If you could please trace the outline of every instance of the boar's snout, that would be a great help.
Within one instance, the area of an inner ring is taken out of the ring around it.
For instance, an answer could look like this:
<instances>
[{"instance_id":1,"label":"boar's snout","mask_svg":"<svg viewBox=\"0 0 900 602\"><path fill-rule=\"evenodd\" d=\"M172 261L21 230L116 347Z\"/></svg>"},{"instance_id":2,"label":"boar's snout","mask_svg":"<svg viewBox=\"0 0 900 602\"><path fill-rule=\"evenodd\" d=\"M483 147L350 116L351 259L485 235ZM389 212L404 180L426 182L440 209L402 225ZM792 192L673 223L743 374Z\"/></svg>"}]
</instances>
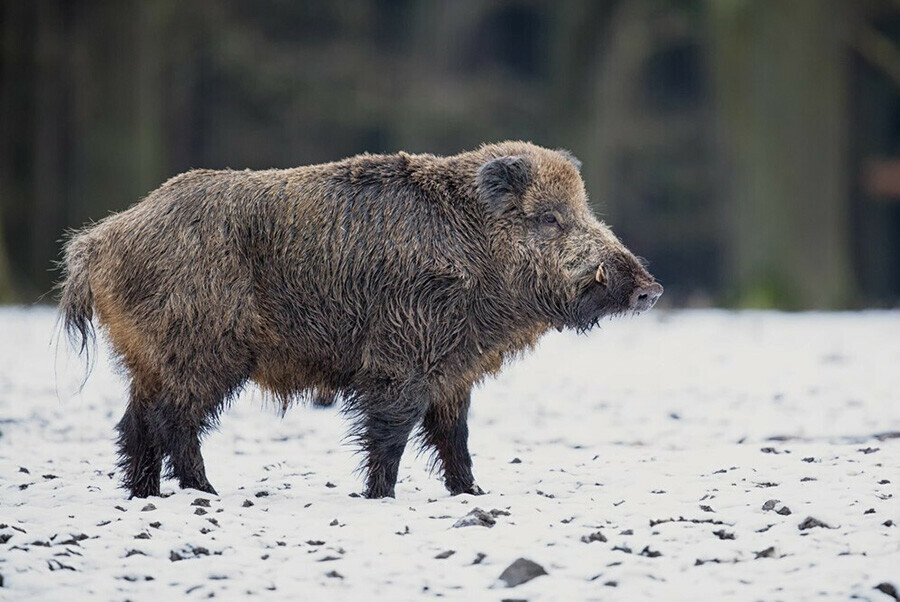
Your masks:
<instances>
[{"instance_id":1,"label":"boar's snout","mask_svg":"<svg viewBox=\"0 0 900 602\"><path fill-rule=\"evenodd\" d=\"M639 312L649 310L656 302L662 294L664 289L659 283L654 282L648 285L640 286L635 288L630 297L629 309Z\"/></svg>"}]
</instances>

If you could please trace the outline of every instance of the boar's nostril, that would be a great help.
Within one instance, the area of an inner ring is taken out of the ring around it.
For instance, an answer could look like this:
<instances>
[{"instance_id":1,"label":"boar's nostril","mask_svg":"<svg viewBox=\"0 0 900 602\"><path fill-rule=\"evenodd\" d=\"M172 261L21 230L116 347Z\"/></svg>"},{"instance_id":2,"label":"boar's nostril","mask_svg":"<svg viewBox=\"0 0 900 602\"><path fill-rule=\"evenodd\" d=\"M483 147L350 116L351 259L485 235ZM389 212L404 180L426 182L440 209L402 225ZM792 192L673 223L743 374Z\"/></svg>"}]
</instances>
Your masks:
<instances>
[{"instance_id":1,"label":"boar's nostril","mask_svg":"<svg viewBox=\"0 0 900 602\"><path fill-rule=\"evenodd\" d=\"M644 311L651 308L663 292L663 287L659 284L655 282L649 285L637 287L632 294L630 300L629 308L636 311Z\"/></svg>"}]
</instances>

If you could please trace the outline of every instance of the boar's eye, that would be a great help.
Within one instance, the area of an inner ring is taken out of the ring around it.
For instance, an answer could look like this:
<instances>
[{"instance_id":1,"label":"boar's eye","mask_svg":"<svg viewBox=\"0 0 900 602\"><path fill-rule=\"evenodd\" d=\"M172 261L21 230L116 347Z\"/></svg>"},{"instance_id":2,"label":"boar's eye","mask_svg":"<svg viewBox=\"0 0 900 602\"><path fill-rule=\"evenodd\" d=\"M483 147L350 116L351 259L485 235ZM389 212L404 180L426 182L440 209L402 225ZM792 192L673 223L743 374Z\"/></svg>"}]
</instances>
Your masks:
<instances>
[{"instance_id":1,"label":"boar's eye","mask_svg":"<svg viewBox=\"0 0 900 602\"><path fill-rule=\"evenodd\" d=\"M558 216L555 212L550 211L544 213L539 216L539 223L542 225L560 229L561 225L560 220Z\"/></svg>"}]
</instances>

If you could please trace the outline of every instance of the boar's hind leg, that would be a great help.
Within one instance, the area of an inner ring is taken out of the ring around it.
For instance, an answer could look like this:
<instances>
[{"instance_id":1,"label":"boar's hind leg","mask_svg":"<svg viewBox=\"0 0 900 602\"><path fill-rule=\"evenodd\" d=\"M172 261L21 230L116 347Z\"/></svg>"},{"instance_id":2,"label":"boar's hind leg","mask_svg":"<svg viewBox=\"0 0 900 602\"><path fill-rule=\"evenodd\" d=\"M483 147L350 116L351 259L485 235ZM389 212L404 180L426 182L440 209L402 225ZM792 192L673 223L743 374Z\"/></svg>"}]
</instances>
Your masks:
<instances>
[{"instance_id":1,"label":"boar's hind leg","mask_svg":"<svg viewBox=\"0 0 900 602\"><path fill-rule=\"evenodd\" d=\"M218 494L207 478L205 465L201 452L201 436L215 424L219 410L227 395L210 393L200 396L190 395L179 391L179 396L160 406L160 411L155 418L162 434L163 450L167 457L170 476L177 479L181 488L189 488L213 494Z\"/></svg>"},{"instance_id":2,"label":"boar's hind leg","mask_svg":"<svg viewBox=\"0 0 900 602\"><path fill-rule=\"evenodd\" d=\"M160 477L162 458L158 433L150 417L151 410L158 402L157 392L144 388L136 380L131 383L130 399L126 412L116 427L119 434L117 442L119 454L118 465L123 474L123 484L130 492L132 497L144 498L150 496L158 496L160 492Z\"/></svg>"},{"instance_id":3,"label":"boar's hind leg","mask_svg":"<svg viewBox=\"0 0 900 602\"><path fill-rule=\"evenodd\" d=\"M423 444L434 449L441 467L446 487L451 494L456 495L464 493L480 495L485 492L475 483L472 471L472 462L468 449L468 438L467 415L470 403L470 390L455 393L451 398L434 403L429 408L424 417L421 432Z\"/></svg>"}]
</instances>

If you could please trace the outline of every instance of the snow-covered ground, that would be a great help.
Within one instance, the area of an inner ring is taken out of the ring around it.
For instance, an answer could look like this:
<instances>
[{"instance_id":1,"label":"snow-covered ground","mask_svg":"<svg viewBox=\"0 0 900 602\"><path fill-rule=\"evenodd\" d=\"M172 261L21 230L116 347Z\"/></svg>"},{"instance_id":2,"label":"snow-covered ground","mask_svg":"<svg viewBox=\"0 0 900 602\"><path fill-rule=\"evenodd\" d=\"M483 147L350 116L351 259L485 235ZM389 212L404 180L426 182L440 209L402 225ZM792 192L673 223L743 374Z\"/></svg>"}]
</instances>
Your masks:
<instances>
[{"instance_id":1,"label":"snow-covered ground","mask_svg":"<svg viewBox=\"0 0 900 602\"><path fill-rule=\"evenodd\" d=\"M533 353L475 392L470 423L476 477L488 495L450 497L411 449L404 458L396 499L372 501L355 496L361 489L353 449L342 442L346 426L336 411L297 407L282 419L256 389L245 391L204 446L209 476L220 497L164 485L165 498L127 500L114 475L113 426L124 408L125 384L102 357L82 393L76 392L84 367L51 343L55 316L50 308L0 310L0 600L170 600L193 598L239 599L249 594L268 599L412 600L434 598L477 600L683 599L712 600L889 599L900 580L900 312L801 314L654 311L642 317L610 322L588 336L553 334ZM538 563L546 573L509 590L498 577L519 557ZM478 506L493 525L453 527Z\"/></svg>"}]
</instances>

